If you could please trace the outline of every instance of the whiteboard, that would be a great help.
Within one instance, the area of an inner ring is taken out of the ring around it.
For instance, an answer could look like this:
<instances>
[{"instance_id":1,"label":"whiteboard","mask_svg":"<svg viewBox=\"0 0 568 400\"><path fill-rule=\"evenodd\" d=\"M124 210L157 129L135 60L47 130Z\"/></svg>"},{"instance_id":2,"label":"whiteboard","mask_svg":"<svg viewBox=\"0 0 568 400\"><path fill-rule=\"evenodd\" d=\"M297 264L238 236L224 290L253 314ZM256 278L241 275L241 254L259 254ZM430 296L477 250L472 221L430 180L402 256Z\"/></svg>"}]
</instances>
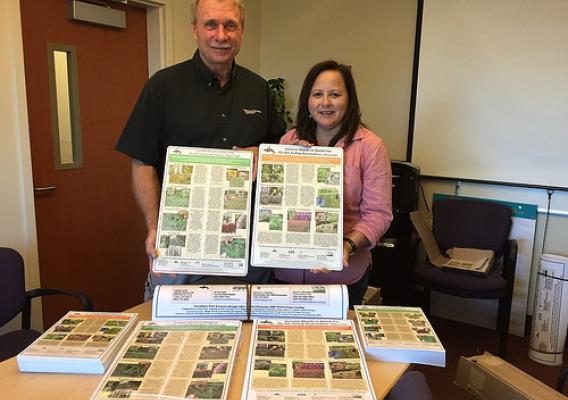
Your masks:
<instances>
[{"instance_id":1,"label":"whiteboard","mask_svg":"<svg viewBox=\"0 0 568 400\"><path fill-rule=\"evenodd\" d=\"M412 162L420 166L422 175L568 188L568 0L424 0L424 8L418 74Z\"/></svg>"}]
</instances>

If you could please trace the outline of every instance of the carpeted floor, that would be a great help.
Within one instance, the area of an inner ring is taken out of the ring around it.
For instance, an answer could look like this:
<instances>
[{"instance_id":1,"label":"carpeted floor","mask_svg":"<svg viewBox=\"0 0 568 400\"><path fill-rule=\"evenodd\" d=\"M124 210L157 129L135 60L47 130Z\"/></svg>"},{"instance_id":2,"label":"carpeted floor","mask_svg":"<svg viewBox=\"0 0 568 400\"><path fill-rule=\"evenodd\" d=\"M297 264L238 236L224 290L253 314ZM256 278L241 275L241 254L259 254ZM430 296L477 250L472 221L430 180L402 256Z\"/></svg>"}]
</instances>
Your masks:
<instances>
[{"instance_id":1,"label":"carpeted floor","mask_svg":"<svg viewBox=\"0 0 568 400\"><path fill-rule=\"evenodd\" d=\"M458 362L460 355L469 356L483 353L487 351L493 354L497 354L497 335L495 331L435 317L431 317L430 320L446 350L446 368L441 368L414 364L413 369L422 371L425 375L433 394L435 400L447 400L474 399L471 395L453 383L457 369ZM532 376L552 387L556 388L558 378L562 368L549 366L532 361L528 356L529 337L521 338L510 334L508 348L507 361ZM566 383L563 394L568 395L568 385ZM567 365L567 360L565 351L564 361Z\"/></svg>"}]
</instances>

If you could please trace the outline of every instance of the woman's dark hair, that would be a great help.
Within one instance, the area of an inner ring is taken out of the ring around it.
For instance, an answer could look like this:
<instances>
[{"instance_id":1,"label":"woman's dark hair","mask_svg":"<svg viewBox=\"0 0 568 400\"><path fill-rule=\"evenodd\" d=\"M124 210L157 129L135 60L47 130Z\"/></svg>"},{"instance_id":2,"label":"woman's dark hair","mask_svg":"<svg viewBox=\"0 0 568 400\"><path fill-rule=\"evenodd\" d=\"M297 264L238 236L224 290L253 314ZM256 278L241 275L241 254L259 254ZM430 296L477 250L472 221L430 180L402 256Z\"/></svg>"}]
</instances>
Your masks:
<instances>
[{"instance_id":1,"label":"woman's dark hair","mask_svg":"<svg viewBox=\"0 0 568 400\"><path fill-rule=\"evenodd\" d=\"M314 82L321 73L327 71L338 71L342 76L346 89L348 97L348 106L339 131L330 141L329 146L334 146L341 138L345 136L345 143L347 147L352 141L354 134L362 123L360 109L356 91L355 84L350 67L339 63L333 60L327 60L319 63L313 66L308 73L303 83L298 105L297 122L296 128L298 132L299 139L308 141L311 143L317 144L316 132L317 124L310 116L308 106L310 95Z\"/></svg>"}]
</instances>

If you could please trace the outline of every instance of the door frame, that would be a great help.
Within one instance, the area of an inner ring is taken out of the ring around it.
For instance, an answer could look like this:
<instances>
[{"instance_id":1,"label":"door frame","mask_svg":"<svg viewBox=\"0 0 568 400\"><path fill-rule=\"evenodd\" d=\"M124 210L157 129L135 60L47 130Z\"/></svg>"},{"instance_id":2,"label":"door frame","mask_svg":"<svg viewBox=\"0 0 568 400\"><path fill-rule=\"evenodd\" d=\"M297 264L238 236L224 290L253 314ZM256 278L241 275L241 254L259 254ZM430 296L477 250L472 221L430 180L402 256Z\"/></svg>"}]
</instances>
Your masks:
<instances>
[{"instance_id":1,"label":"door frame","mask_svg":"<svg viewBox=\"0 0 568 400\"><path fill-rule=\"evenodd\" d=\"M35 212L31 158L26 92L20 4L20 0L7 0L0 8L5 13L8 24L8 42L2 42L1 46L5 43L11 43L7 48L7 56L11 66L11 74L5 78L0 78L12 80L12 89L8 95L8 101L12 106L14 113L14 119L13 123L16 127L14 134L16 142L15 149L19 155L17 173L20 177L20 186L13 189L21 193L21 216L20 220L23 230L21 237L15 237L13 241L17 249L22 255L25 261L26 289L40 287L40 275ZM135 3L146 7L147 15L148 64L150 76L158 70L172 63L173 57L173 20L171 0L130 0ZM32 308L32 328L42 331L43 323L42 318L41 299L36 299ZM5 328L10 329L19 323L19 318L17 318Z\"/></svg>"}]
</instances>

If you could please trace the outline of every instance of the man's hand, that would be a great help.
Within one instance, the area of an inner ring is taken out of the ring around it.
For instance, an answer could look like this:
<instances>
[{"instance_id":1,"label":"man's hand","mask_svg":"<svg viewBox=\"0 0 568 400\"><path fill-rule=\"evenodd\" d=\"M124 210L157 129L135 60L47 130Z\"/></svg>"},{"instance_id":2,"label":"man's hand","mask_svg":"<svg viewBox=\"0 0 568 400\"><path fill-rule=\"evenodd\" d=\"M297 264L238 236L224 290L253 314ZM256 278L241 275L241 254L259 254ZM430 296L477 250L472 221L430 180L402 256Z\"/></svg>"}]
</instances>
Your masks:
<instances>
[{"instance_id":1,"label":"man's hand","mask_svg":"<svg viewBox=\"0 0 568 400\"><path fill-rule=\"evenodd\" d=\"M152 270L153 260L158 257L158 253L156 249L156 240L157 234L156 230L152 229L150 231L149 229L145 242L145 247L146 253L148 257L150 270Z\"/></svg>"},{"instance_id":2,"label":"man's hand","mask_svg":"<svg viewBox=\"0 0 568 400\"><path fill-rule=\"evenodd\" d=\"M135 198L143 213L147 229L147 236L145 242L145 250L149 260L150 270L151 270L153 259L157 257L156 244L160 192L160 186L155 168L133 158L132 163L132 176L133 190Z\"/></svg>"},{"instance_id":3,"label":"man's hand","mask_svg":"<svg viewBox=\"0 0 568 400\"><path fill-rule=\"evenodd\" d=\"M247 147L243 148L237 146L233 146L232 149L235 150L242 150L249 151L253 153L253 162L252 177L252 181L253 183L256 179L258 167L258 160L259 148L256 146Z\"/></svg>"}]
</instances>

